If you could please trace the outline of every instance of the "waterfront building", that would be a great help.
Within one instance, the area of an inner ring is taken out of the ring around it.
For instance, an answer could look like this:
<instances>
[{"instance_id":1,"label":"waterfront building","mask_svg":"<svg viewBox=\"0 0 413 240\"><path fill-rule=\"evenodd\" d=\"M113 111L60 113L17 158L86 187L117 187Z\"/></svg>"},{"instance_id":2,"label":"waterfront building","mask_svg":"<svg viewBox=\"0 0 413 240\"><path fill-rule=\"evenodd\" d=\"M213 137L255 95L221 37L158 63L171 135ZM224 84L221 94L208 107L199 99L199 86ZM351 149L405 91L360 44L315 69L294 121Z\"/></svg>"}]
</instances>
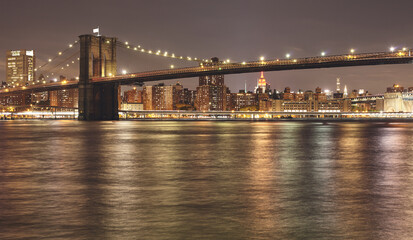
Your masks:
<instances>
[{"instance_id":1,"label":"waterfront building","mask_svg":"<svg viewBox=\"0 0 413 240\"><path fill-rule=\"evenodd\" d=\"M294 95L291 91L290 87L286 87L284 90L283 94L282 95L282 99L285 100L294 100Z\"/></svg>"},{"instance_id":2,"label":"waterfront building","mask_svg":"<svg viewBox=\"0 0 413 240\"><path fill-rule=\"evenodd\" d=\"M7 51L6 56L6 83L11 86L23 86L34 83L35 77L35 57L34 50L27 50L21 49L23 50L13 50Z\"/></svg>"},{"instance_id":3,"label":"waterfront building","mask_svg":"<svg viewBox=\"0 0 413 240\"><path fill-rule=\"evenodd\" d=\"M143 106L144 110L177 110L177 104L179 104L181 100L182 93L183 87L179 84L168 86L163 85L165 84L160 84L152 86L145 86L142 93L143 99Z\"/></svg>"},{"instance_id":4,"label":"waterfront building","mask_svg":"<svg viewBox=\"0 0 413 240\"><path fill-rule=\"evenodd\" d=\"M233 93L229 94L231 96L229 104L230 105L229 110L233 110L238 111L243 108L248 107L254 106L258 106L258 101L257 94L250 92L244 93L246 92L241 92L237 93Z\"/></svg>"},{"instance_id":5,"label":"waterfront building","mask_svg":"<svg viewBox=\"0 0 413 240\"><path fill-rule=\"evenodd\" d=\"M319 87L317 87L315 93L315 100L322 102L327 101L327 94L322 92L322 89Z\"/></svg>"},{"instance_id":6,"label":"waterfront building","mask_svg":"<svg viewBox=\"0 0 413 240\"><path fill-rule=\"evenodd\" d=\"M42 105L46 106L49 105L49 92L47 91L43 92L33 93L31 95L31 100L32 104L38 105Z\"/></svg>"},{"instance_id":7,"label":"waterfront building","mask_svg":"<svg viewBox=\"0 0 413 240\"><path fill-rule=\"evenodd\" d=\"M71 108L78 108L78 101L79 93L78 89L62 89L64 90L59 90L49 91L48 94L48 99L50 106L56 107Z\"/></svg>"},{"instance_id":8,"label":"waterfront building","mask_svg":"<svg viewBox=\"0 0 413 240\"><path fill-rule=\"evenodd\" d=\"M200 111L223 111L227 109L227 88L224 83L224 75L212 75L208 76L203 76L199 77L199 85L196 90L197 91L195 105L196 109ZM211 63L207 63L204 65L210 66L219 65L220 63L219 58L212 58Z\"/></svg>"},{"instance_id":9,"label":"waterfront building","mask_svg":"<svg viewBox=\"0 0 413 240\"><path fill-rule=\"evenodd\" d=\"M413 88L409 87L408 89L403 89L405 88L396 84L392 86L394 87L389 87L384 95L384 112L413 112L413 91L409 91L409 90L413 90Z\"/></svg>"},{"instance_id":10,"label":"waterfront building","mask_svg":"<svg viewBox=\"0 0 413 240\"><path fill-rule=\"evenodd\" d=\"M123 102L126 103L142 103L142 91L137 89L135 86L133 89L129 90L124 92L124 97Z\"/></svg>"},{"instance_id":11,"label":"waterfront building","mask_svg":"<svg viewBox=\"0 0 413 240\"><path fill-rule=\"evenodd\" d=\"M207 76L200 76L199 79L199 86L209 85L216 86L223 86L224 84L224 75L209 75ZM204 66L214 66L218 65L222 63L218 58L214 57L215 58L211 58L211 61L207 63L203 63Z\"/></svg>"},{"instance_id":12,"label":"waterfront building","mask_svg":"<svg viewBox=\"0 0 413 240\"><path fill-rule=\"evenodd\" d=\"M351 101L347 99L345 100L339 99L334 100L319 101L315 100L299 101L277 100L272 100L272 111L279 112L350 112L351 108Z\"/></svg>"},{"instance_id":13,"label":"waterfront building","mask_svg":"<svg viewBox=\"0 0 413 240\"><path fill-rule=\"evenodd\" d=\"M144 110L143 108L143 104L141 103L122 103L121 106L121 110L126 111L140 111Z\"/></svg>"}]
</instances>

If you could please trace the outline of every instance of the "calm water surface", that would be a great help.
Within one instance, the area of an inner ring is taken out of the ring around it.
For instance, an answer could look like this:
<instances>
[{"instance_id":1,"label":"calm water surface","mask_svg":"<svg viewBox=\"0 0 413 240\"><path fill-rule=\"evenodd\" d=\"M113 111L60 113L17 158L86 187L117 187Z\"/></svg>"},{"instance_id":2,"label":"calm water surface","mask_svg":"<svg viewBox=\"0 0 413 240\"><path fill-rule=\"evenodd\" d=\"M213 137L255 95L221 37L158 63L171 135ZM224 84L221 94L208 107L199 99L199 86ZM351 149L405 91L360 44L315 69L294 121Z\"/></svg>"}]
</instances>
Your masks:
<instances>
[{"instance_id":1,"label":"calm water surface","mask_svg":"<svg viewBox=\"0 0 413 240\"><path fill-rule=\"evenodd\" d=\"M0 121L0 239L173 239L413 239L413 123L336 123L325 124L313 122L138 122L130 121L106 122L49 121Z\"/></svg>"}]
</instances>

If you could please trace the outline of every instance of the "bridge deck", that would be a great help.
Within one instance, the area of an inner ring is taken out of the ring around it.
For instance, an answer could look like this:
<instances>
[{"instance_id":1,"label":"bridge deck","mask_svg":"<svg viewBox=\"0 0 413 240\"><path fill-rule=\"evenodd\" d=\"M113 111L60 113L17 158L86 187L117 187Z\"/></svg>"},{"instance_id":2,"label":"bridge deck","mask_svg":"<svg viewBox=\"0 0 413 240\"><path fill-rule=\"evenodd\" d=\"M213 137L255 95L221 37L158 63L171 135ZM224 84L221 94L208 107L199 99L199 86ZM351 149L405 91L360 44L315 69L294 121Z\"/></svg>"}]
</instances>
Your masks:
<instances>
[{"instance_id":1,"label":"bridge deck","mask_svg":"<svg viewBox=\"0 0 413 240\"><path fill-rule=\"evenodd\" d=\"M127 84L135 82L141 82L165 80L170 79L196 77L200 76L222 74L232 74L253 72L266 71L277 71L303 69L342 67L390 64L404 64L411 63L413 59L412 53L409 49L408 51L372 53L361 54L343 55L321 57L317 57L290 59L280 59L265 61L259 61L238 63L222 64L215 66L204 66L184 68L153 71L114 76L115 77L101 77L93 78L92 82L96 83L115 82L119 82L122 84Z\"/></svg>"},{"instance_id":2,"label":"bridge deck","mask_svg":"<svg viewBox=\"0 0 413 240\"><path fill-rule=\"evenodd\" d=\"M407 64L413 62L412 50L405 51L372 53L339 55L334 56L316 57L289 59L279 59L264 61L258 61L238 63L230 63L213 66L203 66L183 68L159 70L121 75L110 77L96 77L91 79L91 83L98 84L116 82L123 84L130 84L136 82L144 82L193 77L204 76L208 75L233 74L264 71L276 71L306 69L325 68L375 65L392 64ZM78 80L65 83L61 82L4 89L0 89L0 94L4 95L13 93L30 92L37 92L71 88L76 88L78 85Z\"/></svg>"}]
</instances>

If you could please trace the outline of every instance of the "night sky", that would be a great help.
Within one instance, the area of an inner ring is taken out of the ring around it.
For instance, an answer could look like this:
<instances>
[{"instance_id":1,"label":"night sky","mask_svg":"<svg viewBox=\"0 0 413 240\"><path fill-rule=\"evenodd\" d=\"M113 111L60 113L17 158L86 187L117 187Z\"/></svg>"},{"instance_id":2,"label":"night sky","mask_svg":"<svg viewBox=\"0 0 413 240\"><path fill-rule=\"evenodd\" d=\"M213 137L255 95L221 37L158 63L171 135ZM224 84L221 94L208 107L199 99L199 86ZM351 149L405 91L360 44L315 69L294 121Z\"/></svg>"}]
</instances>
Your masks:
<instances>
[{"instance_id":1,"label":"night sky","mask_svg":"<svg viewBox=\"0 0 413 240\"><path fill-rule=\"evenodd\" d=\"M348 0L344 1L324 0L276 1L208 0L201 1L189 0L111 1L105 0L94 1L18 0L9 1L3 0L0 4L0 81L5 81L5 56L8 49L35 49L38 66L76 40L79 35L91 33L93 28L100 26L101 35L117 37L132 44L141 45L147 49L168 51L181 55L202 58L217 57L234 61L257 60L261 55L268 59L282 58L289 52L294 58L319 55L322 50L330 54L347 54L352 47L359 53L366 52L387 51L390 46L413 48L413 0ZM344 68L274 72L269 72L265 75L272 88L280 90L289 85L293 90L313 90L318 86L334 90L337 76L350 89L363 88L373 93L383 92L387 86L398 83L406 87L413 86L413 65L390 65ZM119 50L118 70L124 69L131 72L168 68L172 63L176 66L193 66L193 63L161 58L154 56L132 54L125 50ZM260 73L227 75L226 84L233 92L243 88L246 80L250 91L255 85ZM198 83L197 78L180 81L187 87L194 89ZM75 75L75 69L72 69L68 76ZM177 82L172 80L165 83L170 84Z\"/></svg>"}]
</instances>

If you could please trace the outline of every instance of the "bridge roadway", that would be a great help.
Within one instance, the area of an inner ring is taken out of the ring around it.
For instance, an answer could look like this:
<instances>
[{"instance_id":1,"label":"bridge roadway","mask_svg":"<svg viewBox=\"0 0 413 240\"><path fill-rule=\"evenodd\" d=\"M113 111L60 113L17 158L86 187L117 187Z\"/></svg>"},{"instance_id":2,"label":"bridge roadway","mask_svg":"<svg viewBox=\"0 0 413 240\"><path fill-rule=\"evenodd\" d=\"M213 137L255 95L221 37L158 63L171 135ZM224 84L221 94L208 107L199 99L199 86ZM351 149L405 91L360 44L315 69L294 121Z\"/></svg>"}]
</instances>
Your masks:
<instances>
[{"instance_id":1,"label":"bridge roadway","mask_svg":"<svg viewBox=\"0 0 413 240\"><path fill-rule=\"evenodd\" d=\"M144 82L193 77L225 74L223 75L254 72L267 71L279 71L305 69L325 68L359 66L375 65L394 64L405 64L412 63L413 59L413 53L410 49L405 51L391 52L352 54L331 56L290 59L280 59L264 61L259 61L236 63L230 63L211 66L204 66L184 68L153 71L114 76L115 77L96 77L91 79L94 84L113 82L118 82L121 84L129 84L137 82Z\"/></svg>"},{"instance_id":2,"label":"bridge roadway","mask_svg":"<svg viewBox=\"0 0 413 240\"><path fill-rule=\"evenodd\" d=\"M277 71L307 69L325 68L342 67L376 65L393 64L408 64L413 62L412 49L410 49L405 51L373 53L353 54L331 56L319 57L314 57L291 59L279 59L264 61L259 61L236 63L229 63L212 66L202 66L183 68L169 69L119 75L112 77L94 77L89 81L94 84L115 83L126 84L130 84L138 82L145 82L185 78L213 75L222 75L267 71ZM0 95L5 95L13 93L34 92L50 91L59 89L78 88L78 81L70 81L68 82L60 82L3 89L0 90Z\"/></svg>"},{"instance_id":3,"label":"bridge roadway","mask_svg":"<svg viewBox=\"0 0 413 240\"><path fill-rule=\"evenodd\" d=\"M78 81L71 81L63 82L65 81L61 82L55 82L43 84L25 86L10 88L0 89L0 94L3 95L7 95L23 93L28 92L33 93L38 92L51 91L65 89L78 88Z\"/></svg>"}]
</instances>

